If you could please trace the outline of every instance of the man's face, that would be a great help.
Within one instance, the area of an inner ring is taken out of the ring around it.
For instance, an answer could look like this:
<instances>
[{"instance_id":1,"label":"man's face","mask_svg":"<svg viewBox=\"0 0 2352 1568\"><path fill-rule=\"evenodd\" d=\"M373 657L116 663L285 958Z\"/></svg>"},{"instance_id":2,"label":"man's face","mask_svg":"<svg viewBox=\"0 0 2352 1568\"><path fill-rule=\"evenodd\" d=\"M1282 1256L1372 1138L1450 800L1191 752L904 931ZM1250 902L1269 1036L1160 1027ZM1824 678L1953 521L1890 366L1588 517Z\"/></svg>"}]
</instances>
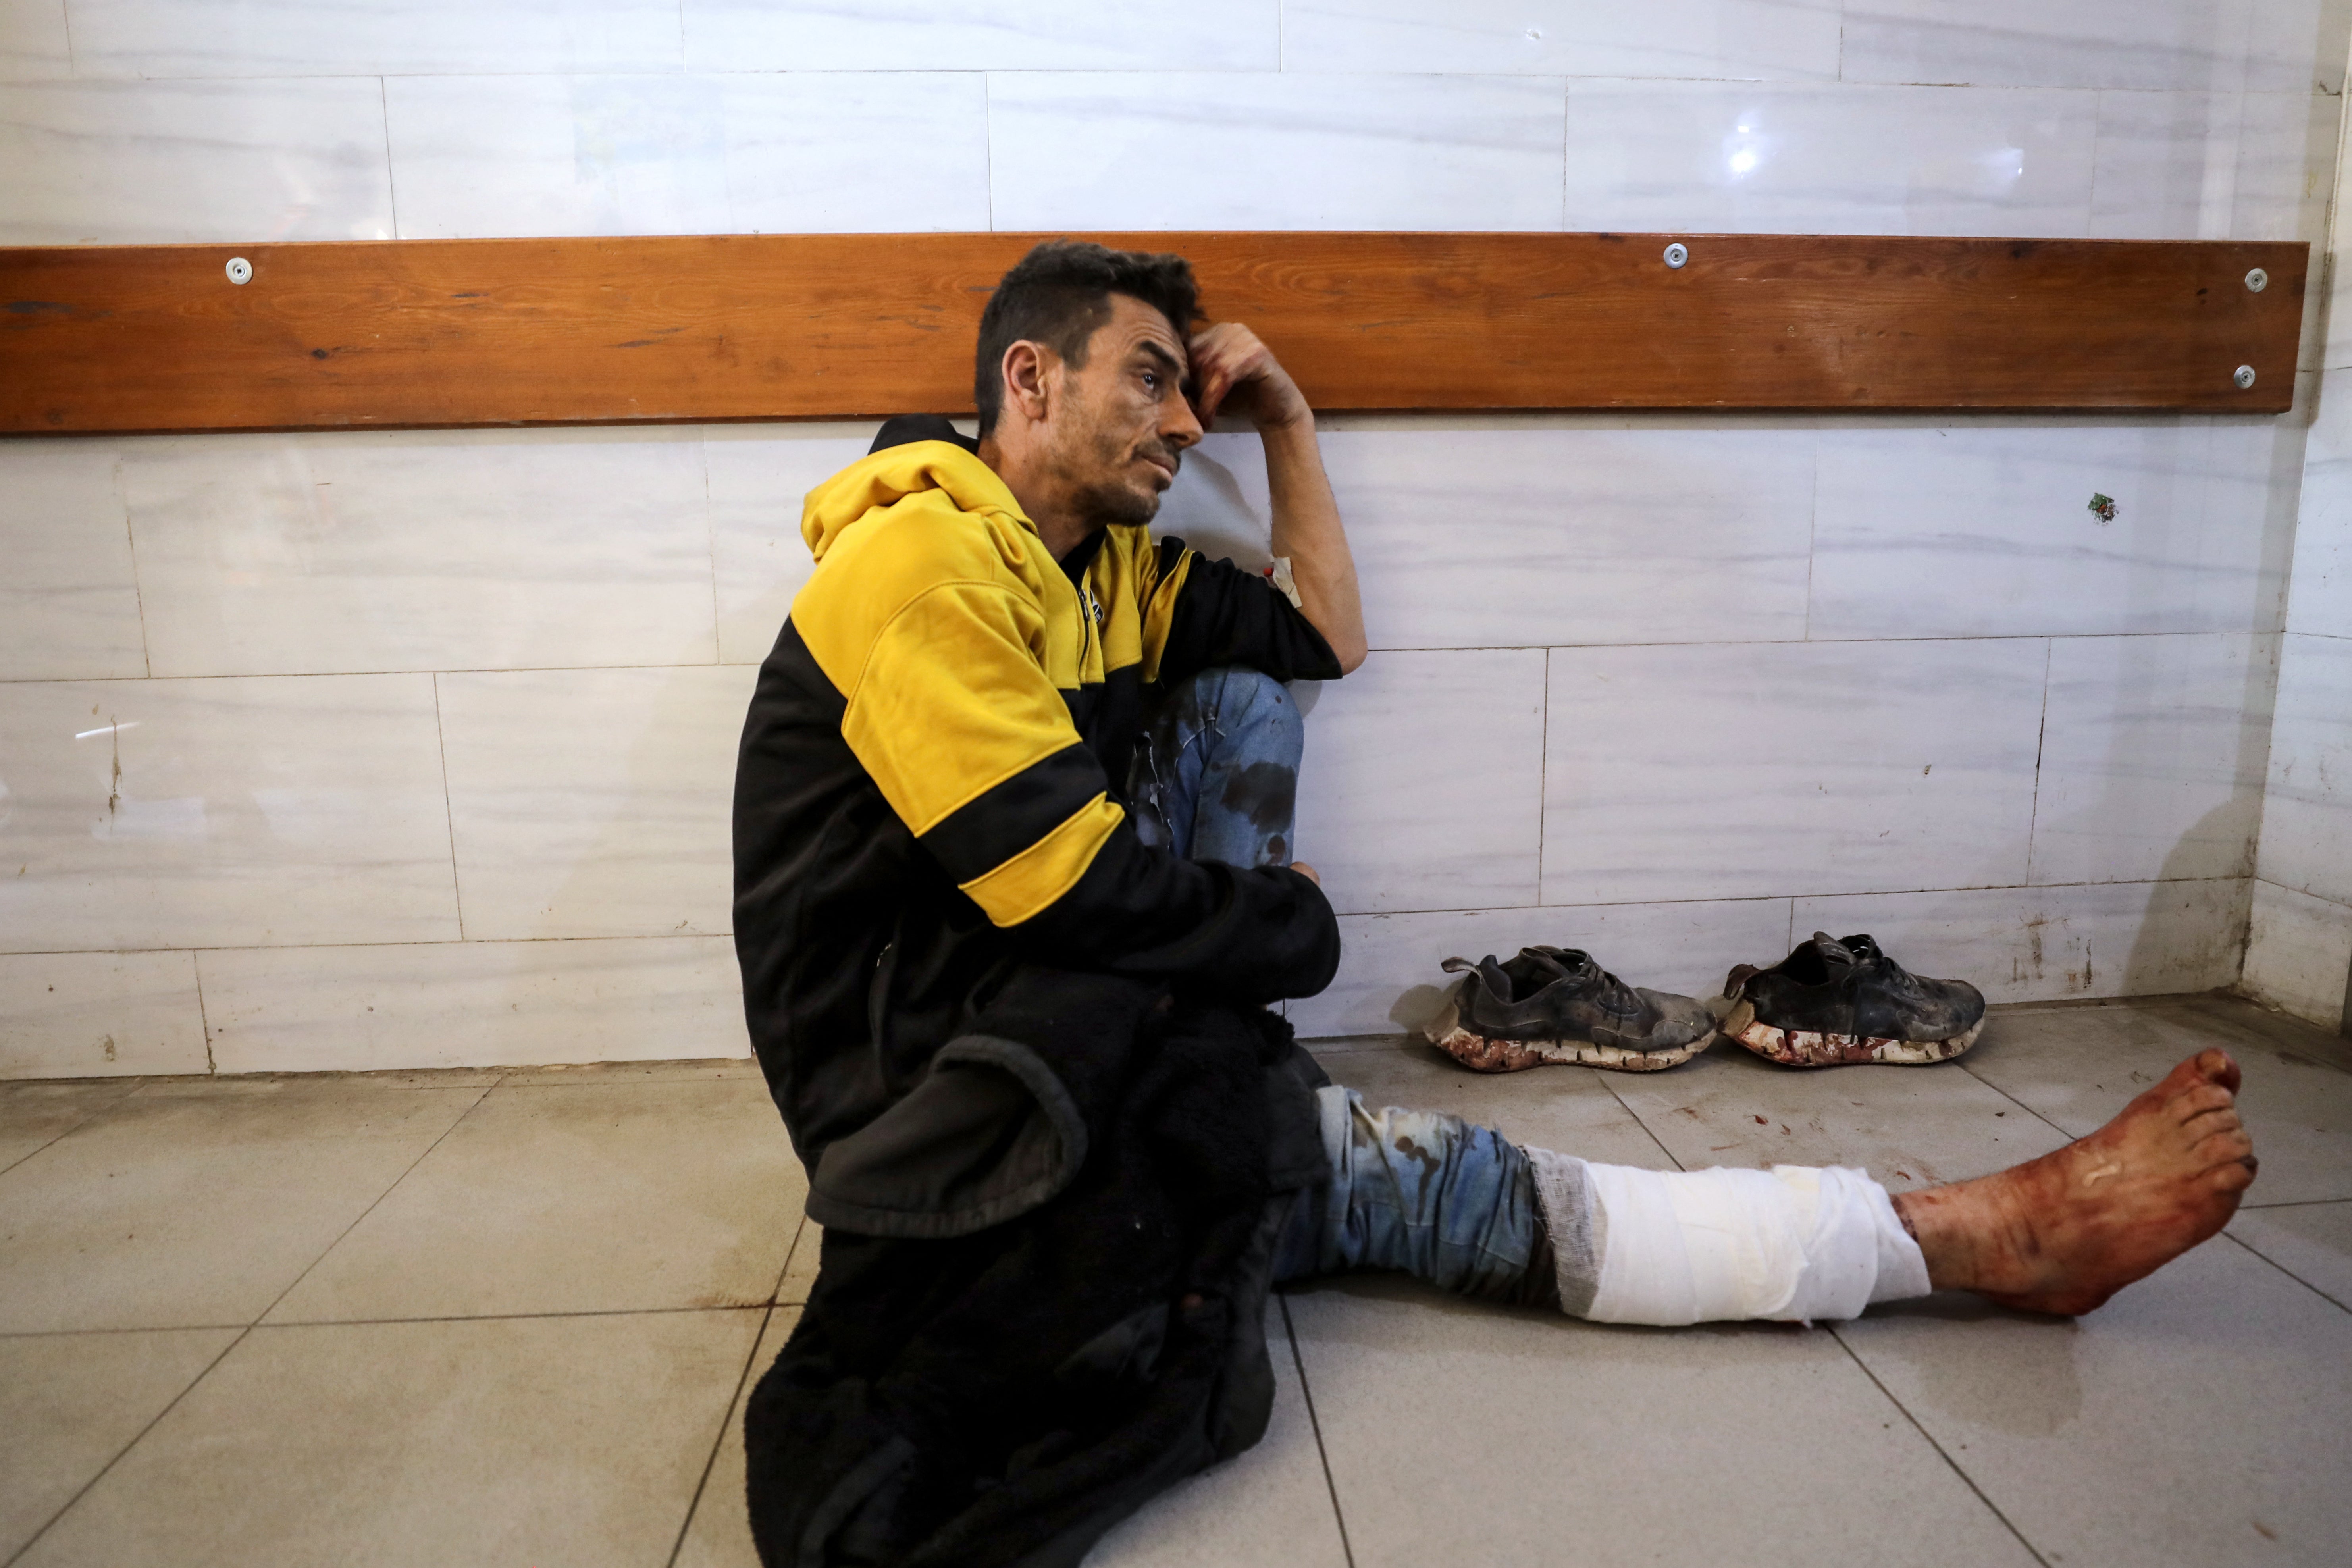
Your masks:
<instances>
[{"instance_id":1,"label":"man's face","mask_svg":"<svg viewBox=\"0 0 2352 1568\"><path fill-rule=\"evenodd\" d=\"M1181 465L1182 452L1200 440L1202 429L1189 403L1189 370L1185 344L1163 313L1130 296L1113 294L1110 318L1091 335L1084 366L1062 365L1063 395L1046 429L1052 469L1089 522L1139 524L1150 521Z\"/></svg>"}]
</instances>

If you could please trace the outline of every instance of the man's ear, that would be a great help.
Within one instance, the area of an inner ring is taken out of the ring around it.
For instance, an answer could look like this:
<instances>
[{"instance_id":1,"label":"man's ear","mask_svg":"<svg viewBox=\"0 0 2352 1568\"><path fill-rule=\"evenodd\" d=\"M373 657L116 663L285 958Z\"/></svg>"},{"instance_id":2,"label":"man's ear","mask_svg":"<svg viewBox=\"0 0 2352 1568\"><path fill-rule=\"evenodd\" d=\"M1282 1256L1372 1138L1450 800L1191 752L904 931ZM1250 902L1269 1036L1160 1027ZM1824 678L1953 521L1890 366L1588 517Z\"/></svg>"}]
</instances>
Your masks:
<instances>
[{"instance_id":1,"label":"man's ear","mask_svg":"<svg viewBox=\"0 0 2352 1568\"><path fill-rule=\"evenodd\" d=\"M1009 345L1001 363L1005 405L1017 408L1029 422L1042 422L1046 416L1055 370L1059 361L1050 349L1028 340L1019 340Z\"/></svg>"}]
</instances>

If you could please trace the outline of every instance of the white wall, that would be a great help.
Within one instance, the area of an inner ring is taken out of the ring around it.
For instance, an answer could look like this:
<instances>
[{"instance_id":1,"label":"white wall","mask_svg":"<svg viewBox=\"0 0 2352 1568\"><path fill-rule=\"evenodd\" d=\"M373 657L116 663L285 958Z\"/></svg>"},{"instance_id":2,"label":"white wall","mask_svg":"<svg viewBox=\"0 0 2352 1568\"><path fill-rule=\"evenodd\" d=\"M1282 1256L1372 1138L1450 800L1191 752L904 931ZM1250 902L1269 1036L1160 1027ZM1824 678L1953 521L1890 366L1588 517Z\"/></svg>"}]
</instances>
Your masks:
<instances>
[{"instance_id":1,"label":"white wall","mask_svg":"<svg viewBox=\"0 0 2352 1568\"><path fill-rule=\"evenodd\" d=\"M2342 0L1662 0L1632 7L1557 0L1194 0L1182 4L470 0L0 0L0 244L701 231L1134 227L1627 228L2319 239L2332 187L2347 20ZM1331 418L1326 449L1363 560L1376 658L1358 678L1314 694L1299 847L1327 871L1349 942L1339 983L1293 1014L1307 1034L1395 1029L1449 954L1582 942L1633 982L1699 992L1815 928L1874 931L1919 969L1976 978L1995 999L2199 990L2239 978L2304 446L2303 418L1919 419L1675 417ZM798 496L866 445L864 425L0 442L0 1074L243 1070L711 1055L744 1049L728 943L727 806L734 738L751 678L802 574ZM1168 526L1244 555L1264 552L1264 481L1251 437L1221 433L1187 468ZM2341 721L2344 662L2280 698ZM2352 882L2295 887L2263 842L2263 896L2352 900Z\"/></svg>"},{"instance_id":2,"label":"white wall","mask_svg":"<svg viewBox=\"0 0 2352 1568\"><path fill-rule=\"evenodd\" d=\"M2308 441L2280 664L2244 987L2259 999L2352 1035L2352 301L2342 297L2351 285L2352 197L2341 163L2328 252L2332 287L2313 423Z\"/></svg>"}]
</instances>

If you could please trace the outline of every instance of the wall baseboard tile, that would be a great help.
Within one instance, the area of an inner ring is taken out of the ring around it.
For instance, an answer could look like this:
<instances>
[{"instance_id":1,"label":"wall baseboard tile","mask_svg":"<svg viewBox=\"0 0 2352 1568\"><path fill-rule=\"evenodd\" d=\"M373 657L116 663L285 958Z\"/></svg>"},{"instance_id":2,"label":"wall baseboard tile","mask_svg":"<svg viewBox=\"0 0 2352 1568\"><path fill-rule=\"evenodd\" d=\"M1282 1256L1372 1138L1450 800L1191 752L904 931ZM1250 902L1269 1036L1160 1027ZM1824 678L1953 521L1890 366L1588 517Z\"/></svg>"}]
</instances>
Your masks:
<instances>
[{"instance_id":1,"label":"wall baseboard tile","mask_svg":"<svg viewBox=\"0 0 2352 1568\"><path fill-rule=\"evenodd\" d=\"M744 1057L750 1055L731 941L726 935L225 950L199 953L214 1059L221 1072L392 1069Z\"/></svg>"},{"instance_id":2,"label":"wall baseboard tile","mask_svg":"<svg viewBox=\"0 0 2352 1568\"><path fill-rule=\"evenodd\" d=\"M2241 989L2253 999L2323 1026L2340 1028L2352 1019L2352 908L2266 881L2257 881L2252 889L2252 928Z\"/></svg>"},{"instance_id":3,"label":"wall baseboard tile","mask_svg":"<svg viewBox=\"0 0 2352 1568\"><path fill-rule=\"evenodd\" d=\"M194 952L184 951L0 954L0 1079L76 1078L204 1073L208 1068Z\"/></svg>"}]
</instances>

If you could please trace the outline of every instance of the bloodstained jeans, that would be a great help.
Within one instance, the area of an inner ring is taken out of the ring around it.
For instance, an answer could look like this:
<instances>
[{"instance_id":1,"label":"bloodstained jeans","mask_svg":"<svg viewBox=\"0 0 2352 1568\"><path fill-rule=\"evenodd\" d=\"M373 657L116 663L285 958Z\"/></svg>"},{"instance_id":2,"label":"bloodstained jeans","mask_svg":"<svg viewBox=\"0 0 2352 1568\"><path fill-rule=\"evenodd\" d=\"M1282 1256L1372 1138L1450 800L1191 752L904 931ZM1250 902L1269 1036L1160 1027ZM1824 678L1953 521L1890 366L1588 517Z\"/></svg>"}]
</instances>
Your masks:
<instances>
[{"instance_id":1,"label":"bloodstained jeans","mask_svg":"<svg viewBox=\"0 0 2352 1568\"><path fill-rule=\"evenodd\" d=\"M1459 1293L1534 1302L1557 1301L1557 1288L1528 1158L1498 1133L1441 1112L1369 1109L1355 1091L1335 1086L1318 1091L1322 1134L1333 1177L1327 1190L1306 1194L1293 1210L1276 1258L1276 1281L1358 1269L1399 1270ZM1297 774L1305 746L1302 717L1285 686L1252 669L1211 668L1169 693L1153 715L1128 781L1135 825L1143 840L1192 858L1250 867L1291 863Z\"/></svg>"}]
</instances>

